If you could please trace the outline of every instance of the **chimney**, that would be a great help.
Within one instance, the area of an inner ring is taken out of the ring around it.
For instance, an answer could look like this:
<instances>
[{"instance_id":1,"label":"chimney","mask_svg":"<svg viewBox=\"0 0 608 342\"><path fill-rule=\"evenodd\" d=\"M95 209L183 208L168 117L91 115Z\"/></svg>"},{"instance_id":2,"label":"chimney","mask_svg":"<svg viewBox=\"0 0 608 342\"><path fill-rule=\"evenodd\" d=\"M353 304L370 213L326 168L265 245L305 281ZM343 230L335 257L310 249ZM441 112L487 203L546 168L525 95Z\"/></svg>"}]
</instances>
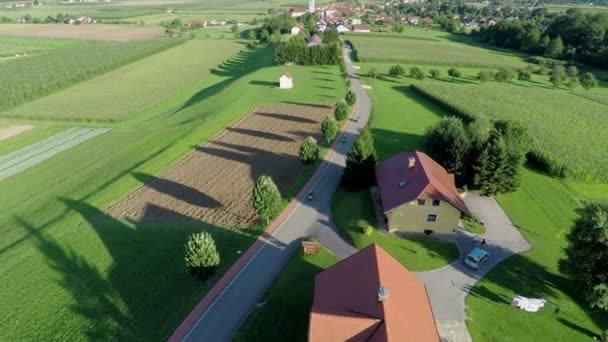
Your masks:
<instances>
[{"instance_id":1,"label":"chimney","mask_svg":"<svg viewBox=\"0 0 608 342\"><path fill-rule=\"evenodd\" d=\"M388 301L389 295L388 289L387 289L381 285L378 289L378 301L379 303L383 303Z\"/></svg>"},{"instance_id":2,"label":"chimney","mask_svg":"<svg viewBox=\"0 0 608 342\"><path fill-rule=\"evenodd\" d=\"M416 161L415 157L411 156L408 159L408 168L411 169L415 167Z\"/></svg>"}]
</instances>

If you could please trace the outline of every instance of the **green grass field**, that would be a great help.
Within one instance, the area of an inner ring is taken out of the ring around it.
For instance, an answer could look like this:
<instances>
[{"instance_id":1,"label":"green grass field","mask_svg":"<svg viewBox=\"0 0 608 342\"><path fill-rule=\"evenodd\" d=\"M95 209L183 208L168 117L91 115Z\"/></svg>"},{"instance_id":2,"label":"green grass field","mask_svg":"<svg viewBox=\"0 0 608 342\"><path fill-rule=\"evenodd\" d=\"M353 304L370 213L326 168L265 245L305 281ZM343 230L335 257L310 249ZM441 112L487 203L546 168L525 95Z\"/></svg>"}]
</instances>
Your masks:
<instances>
[{"instance_id":1,"label":"green grass field","mask_svg":"<svg viewBox=\"0 0 608 342\"><path fill-rule=\"evenodd\" d=\"M317 255L303 255L299 250L290 260L267 293L264 299L265 305L255 309L237 332L233 340L238 342L261 341L306 341L308 332L309 312L314 292L314 278L316 274L335 264L338 260L335 256L322 247Z\"/></svg>"},{"instance_id":2,"label":"green grass field","mask_svg":"<svg viewBox=\"0 0 608 342\"><path fill-rule=\"evenodd\" d=\"M0 156L16 150L56 134L68 128L69 127L65 125L40 122L31 122L35 126L31 130L5 140L0 142ZM5 119L0 119L0 126L13 124L14 123Z\"/></svg>"},{"instance_id":3,"label":"green grass field","mask_svg":"<svg viewBox=\"0 0 608 342\"><path fill-rule=\"evenodd\" d=\"M0 85L0 110L6 110L57 91L136 61L182 43L184 40L172 39L157 39L145 41L124 43L96 42L81 42L70 44L62 48L53 49L30 57L20 58L1 64L0 77L3 81ZM26 112L19 117L38 118ZM11 116L5 113L0 113L0 116Z\"/></svg>"},{"instance_id":4,"label":"green grass field","mask_svg":"<svg viewBox=\"0 0 608 342\"><path fill-rule=\"evenodd\" d=\"M473 290L473 294L467 297L467 314L470 318L467 324L475 341L504 341L506 336L518 341L581 341L599 333L601 327L608 325L608 315L590 311L579 305L582 301L578 298L571 282L557 273L557 262L563 255L562 249L565 245L565 237L576 215L576 210L580 205L579 199L607 199L608 187L604 184L559 181L526 168L521 188L512 194L498 196L499 202L534 248L529 252L509 258L489 273ZM421 82L409 78L393 79L383 76L391 64L370 64L362 63L361 75L365 75L372 66L380 72L381 78L374 80L362 76L362 82L373 87L369 92L374 104L374 111L370 126L374 135L379 155L385 158L400 150L421 148L424 130L448 112L409 89L408 85ZM538 314L527 313L511 308L509 304L514 294L545 298L550 301L548 309ZM459 88L479 87L471 77L477 73L474 69L461 69L466 77L453 85L453 91L458 93ZM445 75L441 81L423 80L423 84L449 84L444 68L438 67ZM519 85L505 85L505 92L518 91ZM556 315L552 313L556 306L560 306L560 314ZM568 94L559 89L558 94Z\"/></svg>"},{"instance_id":5,"label":"green grass field","mask_svg":"<svg viewBox=\"0 0 608 342\"><path fill-rule=\"evenodd\" d=\"M536 75L534 82L518 82L513 84L487 83L483 85L446 82L421 82L417 87L429 96L437 99L457 111L476 117L485 117L493 119L513 119L521 121L527 128L533 140L531 150L549 158L555 165L564 166L568 177L585 180L608 180L608 144L608 140L598 137L608 137L608 121L604 120L608 109L608 105L578 95L579 90L575 93L562 89L550 89L545 80ZM592 91L606 95L608 92L605 88Z\"/></svg>"},{"instance_id":6,"label":"green grass field","mask_svg":"<svg viewBox=\"0 0 608 342\"><path fill-rule=\"evenodd\" d=\"M259 232L241 231L182 219L171 225L158 226L151 223L118 221L103 212L104 208L141 184L133 174L157 175L186 154L257 105L276 103L333 103L344 96L345 85L337 67L290 67L296 86L290 91L277 90L276 84L285 67L272 67L272 51L267 48L258 48L243 53L159 105L125 121L113 125L112 131L78 146L2 182L0 222L0 277L4 280L0 295L2 302L0 340L165 340L214 282L199 283L189 278L183 266L183 245L190 232L205 230L215 235L222 258L219 275L238 257L237 250L245 250ZM37 324L24 325L25 321Z\"/></svg>"},{"instance_id":7,"label":"green grass field","mask_svg":"<svg viewBox=\"0 0 608 342\"><path fill-rule=\"evenodd\" d=\"M36 119L54 119L85 121L112 122L127 119L156 105L212 72L222 72L215 67L226 60L226 56L233 55L244 48L243 42L231 40L201 40L195 39L176 47L84 82L26 104L0 115ZM204 54L205 58L195 58ZM75 99L74 93L79 94Z\"/></svg>"},{"instance_id":8,"label":"green grass field","mask_svg":"<svg viewBox=\"0 0 608 342\"><path fill-rule=\"evenodd\" d=\"M332 199L332 213L337 226L346 240L357 248L362 249L374 243L379 245L410 271L421 271L434 269L444 266L457 259L459 255L457 247L451 243L428 240L417 240L395 237L378 231L371 197L368 191L349 192L339 189ZM374 231L368 236L363 235L364 227L373 227Z\"/></svg>"},{"instance_id":9,"label":"green grass field","mask_svg":"<svg viewBox=\"0 0 608 342\"><path fill-rule=\"evenodd\" d=\"M515 68L524 66L523 56L516 56L511 53L475 46L472 41L465 37L457 36L442 32L428 31L417 28L409 28L402 34L379 35L375 34L349 34L344 37L354 45L357 52L357 59L363 62L390 62L456 66L487 67L497 68L502 67Z\"/></svg>"}]
</instances>

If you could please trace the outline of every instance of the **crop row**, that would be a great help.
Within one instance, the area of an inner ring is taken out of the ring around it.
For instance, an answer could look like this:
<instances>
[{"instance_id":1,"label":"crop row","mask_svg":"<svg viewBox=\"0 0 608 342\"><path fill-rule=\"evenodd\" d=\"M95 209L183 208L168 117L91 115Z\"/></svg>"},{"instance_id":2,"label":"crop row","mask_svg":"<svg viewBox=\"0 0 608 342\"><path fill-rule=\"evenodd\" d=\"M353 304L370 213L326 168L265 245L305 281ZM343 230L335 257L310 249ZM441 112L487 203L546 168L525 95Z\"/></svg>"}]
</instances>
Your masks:
<instances>
[{"instance_id":1,"label":"crop row","mask_svg":"<svg viewBox=\"0 0 608 342\"><path fill-rule=\"evenodd\" d=\"M520 87L501 84L474 85L427 83L411 86L416 92L434 101L452 113L468 121L480 118L511 120L517 120L525 125L533 141L528 156L528 160L552 176L565 177L589 181L608 181L608 139L608 122L606 118L608 106L585 98L570 92L547 89Z\"/></svg>"},{"instance_id":2,"label":"crop row","mask_svg":"<svg viewBox=\"0 0 608 342\"><path fill-rule=\"evenodd\" d=\"M143 58L165 50L183 42L182 40L166 39L152 40L126 43L94 42L89 42L43 52L33 56L22 57L10 62L0 64L0 112L44 96L56 91L86 80Z\"/></svg>"}]
</instances>

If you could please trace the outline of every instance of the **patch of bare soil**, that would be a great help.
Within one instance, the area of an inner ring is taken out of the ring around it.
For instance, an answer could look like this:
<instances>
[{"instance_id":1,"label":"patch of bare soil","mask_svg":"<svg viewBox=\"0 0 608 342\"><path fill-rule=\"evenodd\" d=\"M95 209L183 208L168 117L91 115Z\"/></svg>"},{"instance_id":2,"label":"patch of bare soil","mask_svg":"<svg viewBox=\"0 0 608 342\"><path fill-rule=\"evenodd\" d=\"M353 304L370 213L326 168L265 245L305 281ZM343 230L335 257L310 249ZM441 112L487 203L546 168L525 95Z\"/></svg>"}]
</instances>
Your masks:
<instances>
[{"instance_id":1,"label":"patch of bare soil","mask_svg":"<svg viewBox=\"0 0 608 342\"><path fill-rule=\"evenodd\" d=\"M146 39L157 37L162 37L164 33L161 27L130 27L118 25L88 24L79 25L57 24L8 24L4 25L0 25L0 35L7 36L50 38L57 38L104 41L118 41L122 42L126 41Z\"/></svg>"},{"instance_id":2,"label":"patch of bare soil","mask_svg":"<svg viewBox=\"0 0 608 342\"><path fill-rule=\"evenodd\" d=\"M255 222L255 214L252 208L250 199L255 180L261 175L266 174L271 176L281 191L288 189L298 177L301 164L298 158L299 147L304 138L310 135L321 140L320 121L333 113L331 107L295 105L278 105L259 108L254 112L206 145L197 147L197 150L159 177L154 177L142 174L134 175L147 184L108 209L111 215L134 220L149 220L171 222L175 218L184 216L216 225L246 227Z\"/></svg>"},{"instance_id":3,"label":"patch of bare soil","mask_svg":"<svg viewBox=\"0 0 608 342\"><path fill-rule=\"evenodd\" d=\"M4 127L0 127L0 141L8 139L26 132L31 130L35 126L31 125L11 125Z\"/></svg>"}]
</instances>

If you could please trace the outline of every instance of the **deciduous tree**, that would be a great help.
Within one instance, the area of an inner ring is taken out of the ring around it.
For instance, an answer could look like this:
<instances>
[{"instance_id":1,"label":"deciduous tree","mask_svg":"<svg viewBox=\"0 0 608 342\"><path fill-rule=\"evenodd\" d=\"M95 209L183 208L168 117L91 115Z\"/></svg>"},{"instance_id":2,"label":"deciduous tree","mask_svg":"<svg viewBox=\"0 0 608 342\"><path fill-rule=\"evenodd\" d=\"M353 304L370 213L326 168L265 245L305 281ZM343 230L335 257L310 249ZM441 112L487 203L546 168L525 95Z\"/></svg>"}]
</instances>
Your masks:
<instances>
[{"instance_id":1,"label":"deciduous tree","mask_svg":"<svg viewBox=\"0 0 608 342\"><path fill-rule=\"evenodd\" d=\"M456 77L457 78L461 77L461 73L458 69L451 67L448 71L448 75L452 78L452 81L454 81Z\"/></svg>"},{"instance_id":2,"label":"deciduous tree","mask_svg":"<svg viewBox=\"0 0 608 342\"><path fill-rule=\"evenodd\" d=\"M299 154L299 158L301 162L305 164L309 164L313 163L318 159L319 155L319 147L317 142L314 137L308 136L304 141L300 147Z\"/></svg>"},{"instance_id":3,"label":"deciduous tree","mask_svg":"<svg viewBox=\"0 0 608 342\"><path fill-rule=\"evenodd\" d=\"M405 72L402 66L398 65L393 65L389 70L389 76L395 78L402 76L406 73Z\"/></svg>"},{"instance_id":4,"label":"deciduous tree","mask_svg":"<svg viewBox=\"0 0 608 342\"><path fill-rule=\"evenodd\" d=\"M430 70L429 71L429 76L434 79L438 79L439 78L441 74L439 70L437 69L432 69Z\"/></svg>"},{"instance_id":5,"label":"deciduous tree","mask_svg":"<svg viewBox=\"0 0 608 342\"><path fill-rule=\"evenodd\" d=\"M425 74L423 70L418 67L414 66L415 67L411 67L409 71L409 76L417 80L422 80L425 78Z\"/></svg>"},{"instance_id":6,"label":"deciduous tree","mask_svg":"<svg viewBox=\"0 0 608 342\"><path fill-rule=\"evenodd\" d=\"M457 176L461 176L463 173L465 161L469 147L469 140L462 121L455 117L445 117L436 124L428 129L425 135L425 147L431 157L445 168L448 172L453 173Z\"/></svg>"},{"instance_id":7,"label":"deciduous tree","mask_svg":"<svg viewBox=\"0 0 608 342\"><path fill-rule=\"evenodd\" d=\"M339 129L338 124L334 118L330 117L326 117L322 122L321 127L325 142L329 145L334 141L338 133Z\"/></svg>"},{"instance_id":8,"label":"deciduous tree","mask_svg":"<svg viewBox=\"0 0 608 342\"><path fill-rule=\"evenodd\" d=\"M581 84L585 90L589 90L589 89L597 87L598 83L598 82L593 74L589 72L588 72L583 75L583 76L580 81Z\"/></svg>"},{"instance_id":9,"label":"deciduous tree","mask_svg":"<svg viewBox=\"0 0 608 342\"><path fill-rule=\"evenodd\" d=\"M346 101L345 100L341 100L336 104L335 111L335 116L337 120L341 122L345 120L348 116L348 105Z\"/></svg>"}]
</instances>

